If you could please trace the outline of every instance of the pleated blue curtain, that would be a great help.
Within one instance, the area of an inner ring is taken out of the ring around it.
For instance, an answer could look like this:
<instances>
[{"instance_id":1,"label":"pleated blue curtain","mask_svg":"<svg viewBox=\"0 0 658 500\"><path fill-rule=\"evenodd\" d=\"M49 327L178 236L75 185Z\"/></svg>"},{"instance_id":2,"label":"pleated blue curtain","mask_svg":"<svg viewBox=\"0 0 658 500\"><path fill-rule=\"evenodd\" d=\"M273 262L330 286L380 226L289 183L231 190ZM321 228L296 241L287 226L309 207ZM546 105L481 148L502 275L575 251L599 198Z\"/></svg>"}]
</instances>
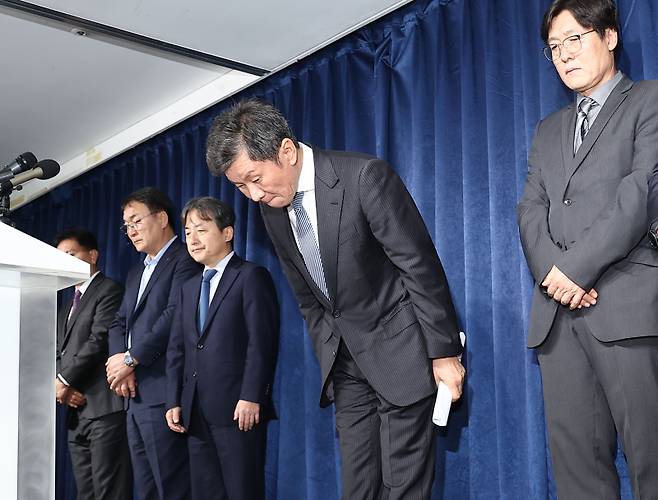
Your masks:
<instances>
[{"instance_id":1,"label":"pleated blue curtain","mask_svg":"<svg viewBox=\"0 0 658 500\"><path fill-rule=\"evenodd\" d=\"M227 181L210 177L204 162L204 142L213 117L236 100L257 95L275 104L287 116L299 139L315 146L372 153L388 160L404 179L425 220L444 265L467 342L468 385L462 403L456 407L447 430L437 429L437 465L433 499L555 499L546 444L539 371L534 353L524 348L532 285L519 244L515 213L527 170L526 158L535 124L542 117L564 106L571 98L542 54L539 27L548 0L425 0L411 4L362 29L234 97L178 125L46 195L15 213L22 230L48 241L57 230L73 225L87 226L98 234L106 274L122 281L130 265L140 258L119 231L121 198L136 188L152 184L166 191L179 207L192 196L211 194L231 204L237 213L236 250L240 255L269 267L276 281L282 309L282 332L274 395L280 419L268 427L267 488L269 499L336 499L340 497L339 462L332 409L318 408L319 370L294 299L278 265L255 204L247 201ZM625 49L619 65L634 79L658 78L658 0L622 0L618 1ZM60 422L58 477L58 500L73 499L73 485ZM623 498L631 499L626 479ZM620 472L625 477L625 466L620 459Z\"/></svg>"}]
</instances>

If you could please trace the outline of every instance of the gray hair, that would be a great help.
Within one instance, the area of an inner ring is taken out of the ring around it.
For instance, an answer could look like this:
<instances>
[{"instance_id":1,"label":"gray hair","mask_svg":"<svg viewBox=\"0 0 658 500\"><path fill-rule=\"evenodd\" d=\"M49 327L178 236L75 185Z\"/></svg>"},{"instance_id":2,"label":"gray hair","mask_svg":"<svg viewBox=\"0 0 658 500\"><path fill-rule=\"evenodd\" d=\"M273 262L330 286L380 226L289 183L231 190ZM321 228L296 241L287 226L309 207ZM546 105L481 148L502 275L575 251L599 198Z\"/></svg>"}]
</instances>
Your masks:
<instances>
[{"instance_id":1,"label":"gray hair","mask_svg":"<svg viewBox=\"0 0 658 500\"><path fill-rule=\"evenodd\" d=\"M208 136L206 144L206 159L209 170L213 175L218 176L225 173L242 151L246 152L251 161L263 161L270 160L278 163L278 154L282 141L287 138L291 139L297 149L299 145L283 115L272 105L263 101L255 99L250 99L239 103L222 113L215 119Z\"/></svg>"}]
</instances>

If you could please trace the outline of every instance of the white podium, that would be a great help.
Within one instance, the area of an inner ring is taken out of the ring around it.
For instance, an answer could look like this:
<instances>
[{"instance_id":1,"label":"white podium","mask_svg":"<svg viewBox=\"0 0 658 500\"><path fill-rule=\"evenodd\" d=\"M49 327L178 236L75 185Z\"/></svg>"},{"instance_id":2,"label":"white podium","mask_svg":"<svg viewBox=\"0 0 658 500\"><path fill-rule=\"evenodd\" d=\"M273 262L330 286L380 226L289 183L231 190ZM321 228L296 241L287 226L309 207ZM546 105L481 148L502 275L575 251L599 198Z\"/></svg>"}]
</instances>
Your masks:
<instances>
[{"instance_id":1,"label":"white podium","mask_svg":"<svg viewBox=\"0 0 658 500\"><path fill-rule=\"evenodd\" d=\"M79 283L89 277L89 265L5 224L0 223L0 337L2 357L0 363L0 499L53 500L55 496L55 397L54 393L57 290Z\"/></svg>"}]
</instances>

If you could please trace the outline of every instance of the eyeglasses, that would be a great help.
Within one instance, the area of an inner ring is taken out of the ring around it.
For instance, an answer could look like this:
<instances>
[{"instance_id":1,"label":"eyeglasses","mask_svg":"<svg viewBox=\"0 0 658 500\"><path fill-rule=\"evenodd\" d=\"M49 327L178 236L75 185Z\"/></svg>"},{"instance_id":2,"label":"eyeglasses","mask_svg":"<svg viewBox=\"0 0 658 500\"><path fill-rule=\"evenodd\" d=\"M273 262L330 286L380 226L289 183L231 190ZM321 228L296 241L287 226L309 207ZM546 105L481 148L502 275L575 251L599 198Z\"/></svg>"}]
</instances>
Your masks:
<instances>
[{"instance_id":1,"label":"eyeglasses","mask_svg":"<svg viewBox=\"0 0 658 500\"><path fill-rule=\"evenodd\" d=\"M131 230L137 230L141 229L143 220L148 217L154 215L159 212L152 212L140 218L124 224L120 226L120 230L126 235Z\"/></svg>"},{"instance_id":2,"label":"eyeglasses","mask_svg":"<svg viewBox=\"0 0 658 500\"><path fill-rule=\"evenodd\" d=\"M566 38L560 43L552 43L543 48L543 52L546 58L550 61L554 61L560 58L562 47L569 54L577 54L582 48L582 42L581 38L585 35L597 31L593 29L583 33L572 35Z\"/></svg>"}]
</instances>

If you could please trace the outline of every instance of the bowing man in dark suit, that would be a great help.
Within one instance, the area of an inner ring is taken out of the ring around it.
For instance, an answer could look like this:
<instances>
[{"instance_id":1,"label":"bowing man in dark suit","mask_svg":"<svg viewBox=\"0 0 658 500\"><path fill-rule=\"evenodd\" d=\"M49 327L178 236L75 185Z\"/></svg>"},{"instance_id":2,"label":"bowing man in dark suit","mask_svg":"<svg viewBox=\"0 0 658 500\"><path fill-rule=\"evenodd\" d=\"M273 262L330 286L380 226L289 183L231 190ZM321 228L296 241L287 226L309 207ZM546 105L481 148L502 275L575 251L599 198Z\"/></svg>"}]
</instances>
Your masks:
<instances>
[{"instance_id":1,"label":"bowing man in dark suit","mask_svg":"<svg viewBox=\"0 0 658 500\"><path fill-rule=\"evenodd\" d=\"M96 238L89 231L82 229L72 229L60 233L55 239L55 247L90 264L90 278L75 287L74 298L59 310L57 328L57 359L56 396L59 403L69 406L67 417L68 443L79 500L110 500L129 497L132 492L132 478L127 444L125 416L122 399L109 389L105 379L105 362L108 351L108 329L120 304L123 293L121 285L104 276L97 268L99 253Z\"/></svg>"},{"instance_id":2,"label":"bowing man in dark suit","mask_svg":"<svg viewBox=\"0 0 658 500\"><path fill-rule=\"evenodd\" d=\"M128 273L124 298L109 333L109 357L106 368L107 381L112 389L127 399L127 430L136 487L140 500L175 500L189 498L190 485L186 442L183 436L170 432L164 418L166 393L165 359L176 302L182 284L201 269L190 257L183 243L175 236L173 227L174 213L172 203L165 194L150 186L131 193L122 204L124 225L122 227L135 248L147 256Z\"/></svg>"},{"instance_id":3,"label":"bowing man in dark suit","mask_svg":"<svg viewBox=\"0 0 658 500\"><path fill-rule=\"evenodd\" d=\"M269 272L264 268L243 260L233 252L233 241L235 217L231 208L210 196L190 200L182 211L187 247L192 258L205 266L204 271L186 282L181 289L167 355L168 398L166 418L171 431L187 432L193 500L256 500L264 498L264 473L266 421L274 416L271 398L272 383L278 348L279 319L276 292Z\"/></svg>"},{"instance_id":4,"label":"bowing man in dark suit","mask_svg":"<svg viewBox=\"0 0 658 500\"><path fill-rule=\"evenodd\" d=\"M528 347L536 348L542 376L547 428L559 499L618 499L620 494L615 464L618 434L624 450L636 499L657 498L658 492L658 315L658 254L650 248L646 237L648 179L658 164L658 81L633 82L616 69L615 55L621 46L616 9L613 0L555 0L546 11L542 27L546 58L551 60L563 83L574 92L574 102L539 122L533 142L525 191L517 209L521 238L528 265L536 281L530 318Z\"/></svg>"},{"instance_id":5,"label":"bowing man in dark suit","mask_svg":"<svg viewBox=\"0 0 658 500\"><path fill-rule=\"evenodd\" d=\"M456 401L461 395L464 370L457 357L462 352L457 322L444 271L420 214L400 178L385 161L363 154L315 150L297 141L282 115L273 106L256 100L241 103L217 118L207 141L208 166L214 174L224 173L247 197L260 203L263 219L281 263L298 300L322 370L321 406L334 401L342 460L343 498L364 500L383 497L391 499L430 498L434 467L434 437L431 416L437 383L444 379Z\"/></svg>"}]
</instances>

